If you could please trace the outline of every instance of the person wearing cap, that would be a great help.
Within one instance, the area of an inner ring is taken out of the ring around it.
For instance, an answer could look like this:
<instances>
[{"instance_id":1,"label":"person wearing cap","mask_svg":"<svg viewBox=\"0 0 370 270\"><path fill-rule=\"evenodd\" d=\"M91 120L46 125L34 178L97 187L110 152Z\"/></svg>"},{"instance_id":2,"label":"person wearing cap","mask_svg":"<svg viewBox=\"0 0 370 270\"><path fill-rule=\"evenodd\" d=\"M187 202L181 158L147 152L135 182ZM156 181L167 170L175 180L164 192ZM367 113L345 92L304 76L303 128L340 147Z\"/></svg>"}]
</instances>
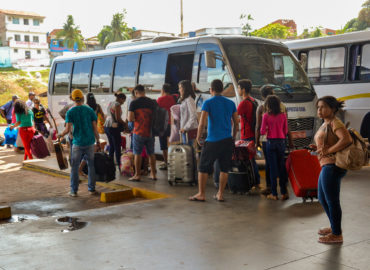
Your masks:
<instances>
[{"instance_id":1,"label":"person wearing cap","mask_svg":"<svg viewBox=\"0 0 370 270\"><path fill-rule=\"evenodd\" d=\"M12 112L14 108L15 101L19 99L20 98L16 95L13 95L12 98L13 99L0 107L0 113L2 117L6 119L8 125L12 123Z\"/></svg>"},{"instance_id":2,"label":"person wearing cap","mask_svg":"<svg viewBox=\"0 0 370 270\"><path fill-rule=\"evenodd\" d=\"M29 98L26 102L27 107L30 109L32 109L34 104L33 101L35 97L35 93L33 92L29 92Z\"/></svg>"},{"instance_id":3,"label":"person wearing cap","mask_svg":"<svg viewBox=\"0 0 370 270\"><path fill-rule=\"evenodd\" d=\"M73 144L71 158L71 189L69 195L73 197L77 196L79 181L79 167L82 156L86 156L88 168L88 189L91 194L95 194L95 179L94 156L94 146L95 140L99 150L100 149L99 136L97 129L97 117L94 111L88 106L84 105L84 96L82 91L76 88L72 93L72 99L76 105L66 112L66 129L57 137L61 138L68 134L73 128Z\"/></svg>"}]
</instances>

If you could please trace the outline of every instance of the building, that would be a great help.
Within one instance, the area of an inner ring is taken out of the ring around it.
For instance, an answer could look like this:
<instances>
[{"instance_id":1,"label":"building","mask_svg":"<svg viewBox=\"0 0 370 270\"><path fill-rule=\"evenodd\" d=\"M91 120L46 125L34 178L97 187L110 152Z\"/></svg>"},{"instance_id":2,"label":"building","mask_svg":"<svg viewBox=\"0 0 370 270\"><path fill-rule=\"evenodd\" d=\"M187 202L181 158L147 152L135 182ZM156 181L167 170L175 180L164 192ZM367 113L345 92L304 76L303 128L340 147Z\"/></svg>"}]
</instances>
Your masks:
<instances>
[{"instance_id":1,"label":"building","mask_svg":"<svg viewBox=\"0 0 370 270\"><path fill-rule=\"evenodd\" d=\"M44 29L43 24L45 17L32 12L17 11L0 9L0 40L3 46L6 46L10 48L10 56L12 65L21 66L46 66L50 65L50 62L48 46L46 39L46 32Z\"/></svg>"},{"instance_id":2,"label":"building","mask_svg":"<svg viewBox=\"0 0 370 270\"><path fill-rule=\"evenodd\" d=\"M54 59L55 57L63 55L66 52L76 52L78 51L77 44L75 44L73 48L69 48L65 46L64 47L63 39L57 37L57 34L63 29L55 29L48 33L47 36L47 43L49 44L50 56L51 59Z\"/></svg>"},{"instance_id":3,"label":"building","mask_svg":"<svg viewBox=\"0 0 370 270\"><path fill-rule=\"evenodd\" d=\"M93 37L92 37L84 39L84 42L85 46L84 51L89 51L102 50L104 49L101 45L98 38L95 36Z\"/></svg>"},{"instance_id":4,"label":"building","mask_svg":"<svg viewBox=\"0 0 370 270\"><path fill-rule=\"evenodd\" d=\"M321 33L324 35L336 35L336 30L331 29L327 28L323 28L322 30L321 28Z\"/></svg>"},{"instance_id":5,"label":"building","mask_svg":"<svg viewBox=\"0 0 370 270\"><path fill-rule=\"evenodd\" d=\"M285 26L290 28L289 31L291 36L295 36L297 33L297 26L294 20L284 19L279 19L275 21L270 24L275 24L277 23Z\"/></svg>"}]
</instances>

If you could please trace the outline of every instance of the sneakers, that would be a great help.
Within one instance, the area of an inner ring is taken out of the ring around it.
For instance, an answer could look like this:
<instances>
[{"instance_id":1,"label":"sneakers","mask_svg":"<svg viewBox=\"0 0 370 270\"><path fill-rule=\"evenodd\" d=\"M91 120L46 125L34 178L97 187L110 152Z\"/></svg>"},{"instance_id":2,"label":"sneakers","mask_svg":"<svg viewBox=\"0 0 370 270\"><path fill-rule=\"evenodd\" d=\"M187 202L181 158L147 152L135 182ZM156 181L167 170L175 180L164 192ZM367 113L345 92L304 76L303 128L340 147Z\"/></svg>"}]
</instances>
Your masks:
<instances>
[{"instance_id":1,"label":"sneakers","mask_svg":"<svg viewBox=\"0 0 370 270\"><path fill-rule=\"evenodd\" d=\"M71 197L76 197L77 196L77 192L73 192L71 191L67 194Z\"/></svg>"},{"instance_id":2,"label":"sneakers","mask_svg":"<svg viewBox=\"0 0 370 270\"><path fill-rule=\"evenodd\" d=\"M335 235L331 233L328 234L324 236L319 237L318 243L328 244L342 244L343 242L343 236L341 235Z\"/></svg>"}]
</instances>

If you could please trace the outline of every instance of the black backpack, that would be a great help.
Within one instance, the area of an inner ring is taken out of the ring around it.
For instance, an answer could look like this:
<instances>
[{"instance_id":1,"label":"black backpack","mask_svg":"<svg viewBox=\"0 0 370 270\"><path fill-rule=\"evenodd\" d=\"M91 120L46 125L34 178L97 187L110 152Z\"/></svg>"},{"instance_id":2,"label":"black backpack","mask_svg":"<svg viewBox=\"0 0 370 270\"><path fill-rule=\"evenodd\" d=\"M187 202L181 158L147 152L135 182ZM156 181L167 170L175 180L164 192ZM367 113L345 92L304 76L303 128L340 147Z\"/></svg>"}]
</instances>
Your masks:
<instances>
[{"instance_id":1,"label":"black backpack","mask_svg":"<svg viewBox=\"0 0 370 270\"><path fill-rule=\"evenodd\" d=\"M248 97L249 98L245 99L252 103L252 117L251 128L255 134L256 126L256 113L258 106L258 102L257 104L256 100L253 100ZM248 119L247 119L246 115L243 115L243 118L245 119L246 123ZM245 132L245 124L244 126L244 134Z\"/></svg>"},{"instance_id":2,"label":"black backpack","mask_svg":"<svg viewBox=\"0 0 370 270\"><path fill-rule=\"evenodd\" d=\"M96 152L94 155L94 163L95 169L96 181L103 182L109 182L115 180L116 169L113 158L110 158L106 153L100 152ZM83 167L83 172L88 175L88 167L86 164L84 168Z\"/></svg>"},{"instance_id":3,"label":"black backpack","mask_svg":"<svg viewBox=\"0 0 370 270\"><path fill-rule=\"evenodd\" d=\"M158 102L153 101L154 105L153 104L152 124L151 126L152 130L152 136L163 136L167 130L169 118L168 111L165 109L160 107L157 103Z\"/></svg>"}]
</instances>

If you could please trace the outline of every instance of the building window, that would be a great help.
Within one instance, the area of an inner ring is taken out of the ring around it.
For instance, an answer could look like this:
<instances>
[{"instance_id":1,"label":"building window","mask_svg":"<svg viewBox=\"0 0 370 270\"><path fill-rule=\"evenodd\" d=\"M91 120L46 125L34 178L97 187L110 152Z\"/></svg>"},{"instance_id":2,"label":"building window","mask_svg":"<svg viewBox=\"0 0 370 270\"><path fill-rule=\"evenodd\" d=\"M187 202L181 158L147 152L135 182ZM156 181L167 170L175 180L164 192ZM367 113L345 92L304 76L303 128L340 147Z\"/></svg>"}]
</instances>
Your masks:
<instances>
[{"instance_id":1,"label":"building window","mask_svg":"<svg viewBox=\"0 0 370 270\"><path fill-rule=\"evenodd\" d=\"M14 53L18 53L18 49L14 49Z\"/></svg>"},{"instance_id":2,"label":"building window","mask_svg":"<svg viewBox=\"0 0 370 270\"><path fill-rule=\"evenodd\" d=\"M15 35L15 41L20 41L21 39L20 35Z\"/></svg>"},{"instance_id":3,"label":"building window","mask_svg":"<svg viewBox=\"0 0 370 270\"><path fill-rule=\"evenodd\" d=\"M39 41L39 37L37 36L33 36L33 42L38 43Z\"/></svg>"},{"instance_id":4,"label":"building window","mask_svg":"<svg viewBox=\"0 0 370 270\"><path fill-rule=\"evenodd\" d=\"M37 19L33 19L33 25L35 26L39 26L40 25L40 21Z\"/></svg>"},{"instance_id":5,"label":"building window","mask_svg":"<svg viewBox=\"0 0 370 270\"><path fill-rule=\"evenodd\" d=\"M52 43L52 45L57 46L59 45L59 42L57 40L53 40Z\"/></svg>"},{"instance_id":6,"label":"building window","mask_svg":"<svg viewBox=\"0 0 370 270\"><path fill-rule=\"evenodd\" d=\"M24 25L29 25L29 19L24 19Z\"/></svg>"},{"instance_id":7,"label":"building window","mask_svg":"<svg viewBox=\"0 0 370 270\"><path fill-rule=\"evenodd\" d=\"M30 37L27 35L24 36L24 41L27 42L31 41L30 40Z\"/></svg>"},{"instance_id":8,"label":"building window","mask_svg":"<svg viewBox=\"0 0 370 270\"><path fill-rule=\"evenodd\" d=\"M41 54L41 50L37 50L37 54Z\"/></svg>"},{"instance_id":9,"label":"building window","mask_svg":"<svg viewBox=\"0 0 370 270\"><path fill-rule=\"evenodd\" d=\"M31 59L31 52L29 51L25 51L25 59Z\"/></svg>"},{"instance_id":10,"label":"building window","mask_svg":"<svg viewBox=\"0 0 370 270\"><path fill-rule=\"evenodd\" d=\"M19 24L20 22L19 23L19 18L13 18L12 20L13 24Z\"/></svg>"}]
</instances>

